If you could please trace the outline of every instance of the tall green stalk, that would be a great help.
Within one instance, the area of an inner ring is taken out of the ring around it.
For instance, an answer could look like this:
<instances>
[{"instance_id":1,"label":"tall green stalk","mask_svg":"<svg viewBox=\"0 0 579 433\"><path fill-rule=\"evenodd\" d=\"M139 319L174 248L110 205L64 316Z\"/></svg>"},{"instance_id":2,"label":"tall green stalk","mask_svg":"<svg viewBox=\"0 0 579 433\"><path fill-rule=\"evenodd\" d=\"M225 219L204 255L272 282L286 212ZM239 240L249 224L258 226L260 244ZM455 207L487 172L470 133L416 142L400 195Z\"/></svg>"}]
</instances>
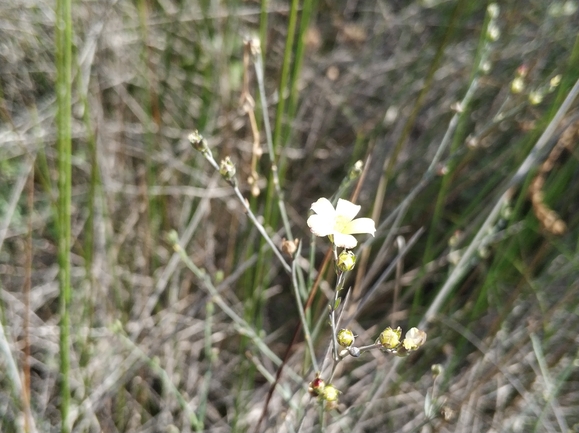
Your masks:
<instances>
[{"instance_id":1,"label":"tall green stalk","mask_svg":"<svg viewBox=\"0 0 579 433\"><path fill-rule=\"evenodd\" d=\"M60 406L62 425L60 430L64 433L69 433L67 421L69 412L70 398L69 373L69 307L71 299L70 270L70 262L69 258L71 241L71 94L71 55L71 37L72 31L71 8L71 0L57 0L56 27L56 39L55 43L57 79L56 85L57 101L57 142L58 164L58 180L59 198L57 208L58 248L60 299L60 381L61 401Z\"/></svg>"}]
</instances>

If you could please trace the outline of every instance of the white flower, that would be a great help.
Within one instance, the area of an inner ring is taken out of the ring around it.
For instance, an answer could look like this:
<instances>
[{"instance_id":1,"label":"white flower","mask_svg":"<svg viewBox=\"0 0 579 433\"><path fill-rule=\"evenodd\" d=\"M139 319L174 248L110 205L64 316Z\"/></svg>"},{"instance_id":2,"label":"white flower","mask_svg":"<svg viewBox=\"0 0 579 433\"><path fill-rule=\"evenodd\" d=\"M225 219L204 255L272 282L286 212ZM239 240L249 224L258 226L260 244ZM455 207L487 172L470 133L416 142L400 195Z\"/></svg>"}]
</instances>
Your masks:
<instances>
[{"instance_id":1,"label":"white flower","mask_svg":"<svg viewBox=\"0 0 579 433\"><path fill-rule=\"evenodd\" d=\"M315 235L320 237L329 236L332 241L336 246L351 249L357 245L357 241L351 234L369 233L374 237L375 229L375 224L373 220L369 218L362 218L354 219L361 207L343 199L339 199L335 210L329 200L325 198L321 198L311 205L311 209L316 213L308 218L307 223L311 230Z\"/></svg>"}]
</instances>

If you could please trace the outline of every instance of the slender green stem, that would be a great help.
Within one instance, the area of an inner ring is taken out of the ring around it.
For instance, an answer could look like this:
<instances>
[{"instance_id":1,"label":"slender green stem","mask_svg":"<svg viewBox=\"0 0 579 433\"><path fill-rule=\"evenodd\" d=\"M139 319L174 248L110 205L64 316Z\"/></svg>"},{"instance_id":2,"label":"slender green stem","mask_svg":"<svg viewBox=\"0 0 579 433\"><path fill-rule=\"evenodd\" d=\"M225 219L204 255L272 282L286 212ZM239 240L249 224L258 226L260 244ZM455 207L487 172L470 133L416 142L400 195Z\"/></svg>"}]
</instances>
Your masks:
<instances>
[{"instance_id":1,"label":"slender green stem","mask_svg":"<svg viewBox=\"0 0 579 433\"><path fill-rule=\"evenodd\" d=\"M334 297L330 306L329 318L331 326L332 337L333 351L333 358L335 362L339 361L338 351L337 332L336 318L335 315L336 311L336 307L339 298L339 294L343 287L345 280L345 272L338 271L336 287L334 291Z\"/></svg>"},{"instance_id":2,"label":"slender green stem","mask_svg":"<svg viewBox=\"0 0 579 433\"><path fill-rule=\"evenodd\" d=\"M434 159L428 169L433 170L439 158L441 149L446 148L450 143L450 153L456 152L458 146L463 143L463 137L460 133L460 125L463 124L468 117L470 107L470 103L474 94L478 87L484 62L488 61L491 50L493 44L488 35L488 29L490 24L494 22L494 18L487 12L479 40L478 48L475 57L475 62L471 71L469 88L459 105L459 109L453 116L443 139L444 146L440 146ZM455 168L457 164L451 162L446 166L447 172L443 178L435 206L429 232L424 250L423 263L427 263L431 261L433 257L432 249L434 240L437 233L436 229L439 224L446 198L449 186L453 178ZM493 116L493 122L501 112L509 99L508 95L494 118ZM420 291L416 291L415 304L419 303Z\"/></svg>"},{"instance_id":3,"label":"slender green stem","mask_svg":"<svg viewBox=\"0 0 579 433\"><path fill-rule=\"evenodd\" d=\"M61 431L65 433L69 432L68 418L70 402L69 372L70 368L69 351L69 308L71 297L70 273L71 219L71 97L72 90L71 63L72 52L71 47L72 26L71 13L71 0L57 0L56 27L56 59L57 79L56 88L58 109L57 114L58 186L59 191L58 212L58 256L59 268L60 304L60 383L61 399L60 403L61 419Z\"/></svg>"},{"instance_id":4,"label":"slender green stem","mask_svg":"<svg viewBox=\"0 0 579 433\"><path fill-rule=\"evenodd\" d=\"M547 405L551 406L552 411L555 415L561 432L565 432L570 431L564 416L562 416L561 409L556 401L556 388L550 373L541 344L541 341L535 333L531 333L530 338L535 356L540 369L545 388L546 400L546 405L541 412L539 419L536 424L534 431L537 431L537 427L542 424L542 420L546 414Z\"/></svg>"},{"instance_id":5,"label":"slender green stem","mask_svg":"<svg viewBox=\"0 0 579 433\"><path fill-rule=\"evenodd\" d=\"M399 155L407 140L414 126L415 122L424 100L433 82L435 73L438 69L451 36L461 14L466 1L460 0L456 4L449 21L448 28L438 48L425 79L425 83L417 97L409 117L395 146L391 155L385 162L383 171L376 194L375 207L375 213L380 212L389 181L391 177Z\"/></svg>"},{"instance_id":6,"label":"slender green stem","mask_svg":"<svg viewBox=\"0 0 579 433\"><path fill-rule=\"evenodd\" d=\"M258 53L253 57L255 58L254 65L260 96L261 107L263 112L264 127L266 134L266 141L268 148L268 154L270 159L271 173L277 197L277 201L286 234L289 240L293 240L290 223L289 221L279 178L279 174L275 156L274 145L271 128L268 115L268 109L265 90L263 63L260 53Z\"/></svg>"},{"instance_id":7,"label":"slender green stem","mask_svg":"<svg viewBox=\"0 0 579 433\"><path fill-rule=\"evenodd\" d=\"M267 8L268 6L268 0L261 0L260 21L260 44L262 49L262 53L264 53L259 55L265 55L266 50L267 34L268 12Z\"/></svg>"},{"instance_id":8,"label":"slender green stem","mask_svg":"<svg viewBox=\"0 0 579 433\"><path fill-rule=\"evenodd\" d=\"M292 284L300 318L304 335L310 354L312 361L313 367L315 371L319 371L311 334L309 328L306 318L303 305L300 294L297 274L298 276L297 267L298 269L297 260L293 260L292 265ZM295 258L300 257L301 253L301 241L295 254Z\"/></svg>"},{"instance_id":9,"label":"slender green stem","mask_svg":"<svg viewBox=\"0 0 579 433\"><path fill-rule=\"evenodd\" d=\"M296 28L297 16L299 5L299 0L292 0L289 19L288 28L284 53L284 57L281 74L279 89L279 98L276 115L276 119L273 140L273 149L276 150L280 143L282 130L282 125L285 114L285 107L286 93L288 89L289 74Z\"/></svg>"}]
</instances>

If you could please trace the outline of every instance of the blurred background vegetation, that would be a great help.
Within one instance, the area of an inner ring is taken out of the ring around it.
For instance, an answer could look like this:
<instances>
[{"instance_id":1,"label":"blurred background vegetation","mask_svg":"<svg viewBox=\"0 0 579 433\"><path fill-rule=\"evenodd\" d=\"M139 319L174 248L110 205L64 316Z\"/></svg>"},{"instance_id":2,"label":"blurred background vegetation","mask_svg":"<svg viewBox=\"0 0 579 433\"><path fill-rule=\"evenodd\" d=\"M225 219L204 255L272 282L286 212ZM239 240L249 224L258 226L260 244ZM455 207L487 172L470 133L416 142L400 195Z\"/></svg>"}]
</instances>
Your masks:
<instances>
[{"instance_id":1,"label":"blurred background vegetation","mask_svg":"<svg viewBox=\"0 0 579 433\"><path fill-rule=\"evenodd\" d=\"M70 76L66 76L66 29L55 25L67 11L43 0L0 2L0 432L59 431L98 432L256 431L267 395L299 321L290 279L251 223L232 190L186 139L195 128L206 137L217 160L229 155L236 165L241 190L277 245L288 236L278 209L270 156L278 163L281 189L293 236L301 239L306 299L319 271L324 278L307 314L309 324L322 323L312 342L321 360L331 339L325 321L333 274L320 268L329 243L322 239L313 244L306 221L312 201L333 195L356 161L365 160L365 171L355 190L363 216L372 216L381 228L359 254L359 263L347 283L353 308L367 292L372 296L349 325L369 345L386 326L426 326L429 340L421 350L400 361L380 351L342 362L334 383L341 392L339 407L321 416L318 403L307 394L307 385L315 376L300 332L260 426L260 431L433 432L579 432L579 180L577 103L551 123L579 77L578 6L576 1L507 0L489 18L486 1L314 0L292 1L78 0L72 4ZM250 326L275 356L271 356L207 294L209 278L226 304ZM260 40L264 65L264 108L252 58L244 64L248 39ZM253 171L251 160L257 158L244 85L253 99L263 155ZM193 274L166 236L174 229L188 257L206 276ZM268 151L262 108L267 110L272 129L273 156ZM71 206L62 201L65 170L69 157ZM397 251L423 227L424 231L401 261ZM57 259L68 228L70 232L70 258ZM70 300L63 288L63 263L69 261ZM69 316L70 338L61 339L64 313ZM71 88L70 105L56 90ZM398 268L386 278L380 277L393 262ZM444 370L435 378L430 371L436 363ZM71 151L62 145L69 127ZM247 180L257 172L254 192ZM63 405L68 421L61 423Z\"/></svg>"}]
</instances>

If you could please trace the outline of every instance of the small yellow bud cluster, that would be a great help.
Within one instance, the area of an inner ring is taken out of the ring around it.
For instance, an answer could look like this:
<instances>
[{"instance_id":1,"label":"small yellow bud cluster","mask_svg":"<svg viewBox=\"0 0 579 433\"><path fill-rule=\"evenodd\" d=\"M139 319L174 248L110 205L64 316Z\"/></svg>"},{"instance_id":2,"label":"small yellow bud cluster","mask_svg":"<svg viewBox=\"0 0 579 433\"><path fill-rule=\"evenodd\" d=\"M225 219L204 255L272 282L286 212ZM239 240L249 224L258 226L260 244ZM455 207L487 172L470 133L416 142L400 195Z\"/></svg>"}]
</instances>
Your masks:
<instances>
[{"instance_id":1,"label":"small yellow bud cluster","mask_svg":"<svg viewBox=\"0 0 579 433\"><path fill-rule=\"evenodd\" d=\"M529 104L533 106L541 104L547 94L552 92L556 89L560 82L562 76L558 75L550 80L548 85L543 85L540 87L530 91L527 96ZM515 78L511 81L510 90L512 94L519 94L525 91L525 79L529 71L528 66L523 64L516 69Z\"/></svg>"},{"instance_id":2,"label":"small yellow bud cluster","mask_svg":"<svg viewBox=\"0 0 579 433\"><path fill-rule=\"evenodd\" d=\"M394 353L399 356L405 356L421 347L426 342L426 332L414 327L409 330L406 334L404 340L401 340L402 331L400 327L393 329L389 326L380 334L376 343L381 345L382 349L389 352Z\"/></svg>"},{"instance_id":3,"label":"small yellow bud cluster","mask_svg":"<svg viewBox=\"0 0 579 433\"><path fill-rule=\"evenodd\" d=\"M328 404L328 408L332 408L337 402L339 397L340 392L334 385L330 384L326 384L324 380L319 377L319 374L313 381L309 383L308 390L311 395L318 398L321 402L325 402Z\"/></svg>"},{"instance_id":4,"label":"small yellow bud cluster","mask_svg":"<svg viewBox=\"0 0 579 433\"><path fill-rule=\"evenodd\" d=\"M543 102L544 97L548 94L553 92L559 85L561 80L561 76L557 75L550 80L548 85L545 85L529 92L528 96L528 100L530 105L538 105Z\"/></svg>"}]
</instances>

